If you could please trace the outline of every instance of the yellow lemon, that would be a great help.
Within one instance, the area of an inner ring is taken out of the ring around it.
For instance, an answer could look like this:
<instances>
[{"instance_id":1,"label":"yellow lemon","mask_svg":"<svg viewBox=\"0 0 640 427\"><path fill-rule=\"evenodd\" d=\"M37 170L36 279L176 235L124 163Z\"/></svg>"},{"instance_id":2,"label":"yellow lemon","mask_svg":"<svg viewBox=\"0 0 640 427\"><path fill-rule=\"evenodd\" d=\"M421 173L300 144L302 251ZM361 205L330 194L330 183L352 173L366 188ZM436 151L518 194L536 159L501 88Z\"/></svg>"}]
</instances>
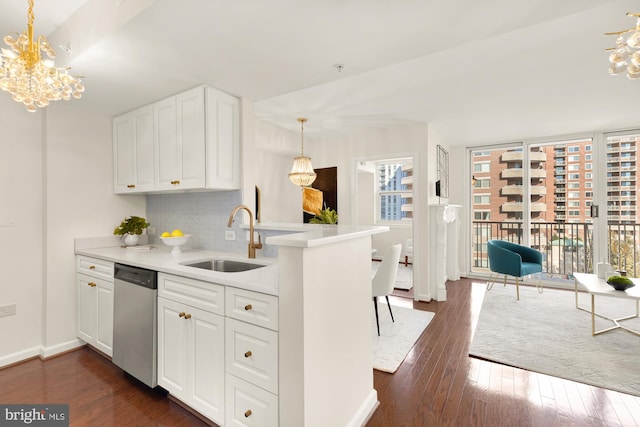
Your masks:
<instances>
[{"instance_id":1,"label":"yellow lemon","mask_svg":"<svg viewBox=\"0 0 640 427\"><path fill-rule=\"evenodd\" d=\"M171 237L171 234L170 233L165 231L165 232L162 233L160 237L164 238Z\"/></svg>"},{"instance_id":2,"label":"yellow lemon","mask_svg":"<svg viewBox=\"0 0 640 427\"><path fill-rule=\"evenodd\" d=\"M184 236L184 234L181 230L177 229L176 229L171 232L171 237L179 237Z\"/></svg>"}]
</instances>

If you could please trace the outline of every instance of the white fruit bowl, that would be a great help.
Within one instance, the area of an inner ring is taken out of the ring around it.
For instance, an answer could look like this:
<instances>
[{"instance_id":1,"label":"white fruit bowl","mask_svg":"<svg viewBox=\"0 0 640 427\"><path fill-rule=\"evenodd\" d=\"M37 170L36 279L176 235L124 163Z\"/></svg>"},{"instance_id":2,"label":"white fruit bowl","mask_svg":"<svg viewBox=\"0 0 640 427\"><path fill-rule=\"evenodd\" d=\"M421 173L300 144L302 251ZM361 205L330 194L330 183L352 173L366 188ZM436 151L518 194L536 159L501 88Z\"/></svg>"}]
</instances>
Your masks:
<instances>
[{"instance_id":1,"label":"white fruit bowl","mask_svg":"<svg viewBox=\"0 0 640 427\"><path fill-rule=\"evenodd\" d=\"M164 244L168 246L172 246L173 248L171 251L172 254L177 254L182 253L181 246L187 243L192 234L185 234L184 236L176 237L160 237Z\"/></svg>"}]
</instances>

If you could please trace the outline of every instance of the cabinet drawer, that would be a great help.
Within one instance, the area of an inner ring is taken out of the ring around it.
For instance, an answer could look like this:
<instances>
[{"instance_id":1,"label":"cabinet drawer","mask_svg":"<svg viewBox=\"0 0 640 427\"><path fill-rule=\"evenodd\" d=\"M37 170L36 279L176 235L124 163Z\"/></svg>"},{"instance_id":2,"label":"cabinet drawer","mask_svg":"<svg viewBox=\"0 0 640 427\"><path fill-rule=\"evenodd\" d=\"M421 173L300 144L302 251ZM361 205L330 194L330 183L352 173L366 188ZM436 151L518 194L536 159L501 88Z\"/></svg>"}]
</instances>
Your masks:
<instances>
[{"instance_id":1,"label":"cabinet drawer","mask_svg":"<svg viewBox=\"0 0 640 427\"><path fill-rule=\"evenodd\" d=\"M278 336L277 332L238 321L233 319L227 318L225 330L225 338L226 368L227 372L274 393L278 394Z\"/></svg>"},{"instance_id":2,"label":"cabinet drawer","mask_svg":"<svg viewBox=\"0 0 640 427\"><path fill-rule=\"evenodd\" d=\"M227 374L226 379L226 390L225 394L226 406L226 425L236 427L272 427L278 425L278 397L275 395L257 387L231 375Z\"/></svg>"},{"instance_id":3,"label":"cabinet drawer","mask_svg":"<svg viewBox=\"0 0 640 427\"><path fill-rule=\"evenodd\" d=\"M278 298L274 296L249 291L237 288L228 287L226 291L226 316L271 329L278 330Z\"/></svg>"},{"instance_id":4,"label":"cabinet drawer","mask_svg":"<svg viewBox=\"0 0 640 427\"><path fill-rule=\"evenodd\" d=\"M164 297L179 302L216 314L224 315L224 286L183 277L162 273L158 273L158 296Z\"/></svg>"},{"instance_id":5,"label":"cabinet drawer","mask_svg":"<svg viewBox=\"0 0 640 427\"><path fill-rule=\"evenodd\" d=\"M76 265L77 272L113 282L114 270L114 263L112 262L103 260L79 255L77 258L77 267Z\"/></svg>"}]
</instances>

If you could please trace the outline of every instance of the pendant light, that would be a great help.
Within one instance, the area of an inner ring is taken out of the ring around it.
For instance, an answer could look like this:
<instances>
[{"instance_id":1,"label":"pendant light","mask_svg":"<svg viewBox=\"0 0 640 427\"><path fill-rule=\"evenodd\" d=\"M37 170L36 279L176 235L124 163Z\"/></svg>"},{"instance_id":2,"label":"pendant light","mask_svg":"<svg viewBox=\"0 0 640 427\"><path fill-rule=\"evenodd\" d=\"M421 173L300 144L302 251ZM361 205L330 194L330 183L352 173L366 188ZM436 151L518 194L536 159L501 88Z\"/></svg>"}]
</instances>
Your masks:
<instances>
[{"instance_id":1,"label":"pendant light","mask_svg":"<svg viewBox=\"0 0 640 427\"><path fill-rule=\"evenodd\" d=\"M315 180L317 175L314 170L311 162L311 158L304 156L304 123L308 120L305 118L298 118L297 120L301 125L301 155L294 158L292 168L288 176L291 182L296 185L302 187L309 187Z\"/></svg>"}]
</instances>

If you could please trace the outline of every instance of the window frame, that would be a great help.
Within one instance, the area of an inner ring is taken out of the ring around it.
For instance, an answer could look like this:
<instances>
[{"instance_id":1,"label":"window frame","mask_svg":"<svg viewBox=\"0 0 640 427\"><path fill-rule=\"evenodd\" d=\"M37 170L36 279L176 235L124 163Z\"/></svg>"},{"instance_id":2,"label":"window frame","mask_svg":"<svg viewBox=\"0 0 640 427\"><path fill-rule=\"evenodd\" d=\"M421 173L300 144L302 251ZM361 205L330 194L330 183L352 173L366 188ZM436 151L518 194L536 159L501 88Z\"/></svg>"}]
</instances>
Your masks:
<instances>
[{"instance_id":1,"label":"window frame","mask_svg":"<svg viewBox=\"0 0 640 427\"><path fill-rule=\"evenodd\" d=\"M412 158L400 158L382 159L373 162L375 170L375 206L375 224L384 225L404 225L411 226L413 222L412 217L406 217L398 219L382 219L382 197L395 196L400 196L400 210L405 203L402 203L402 200L409 199L413 200L413 187L409 190L405 189L381 190L380 185L381 178L380 167L383 165L397 165L401 169L403 164L412 163ZM406 194L410 194L410 197L401 197ZM405 177L402 175L400 180Z\"/></svg>"}]
</instances>

